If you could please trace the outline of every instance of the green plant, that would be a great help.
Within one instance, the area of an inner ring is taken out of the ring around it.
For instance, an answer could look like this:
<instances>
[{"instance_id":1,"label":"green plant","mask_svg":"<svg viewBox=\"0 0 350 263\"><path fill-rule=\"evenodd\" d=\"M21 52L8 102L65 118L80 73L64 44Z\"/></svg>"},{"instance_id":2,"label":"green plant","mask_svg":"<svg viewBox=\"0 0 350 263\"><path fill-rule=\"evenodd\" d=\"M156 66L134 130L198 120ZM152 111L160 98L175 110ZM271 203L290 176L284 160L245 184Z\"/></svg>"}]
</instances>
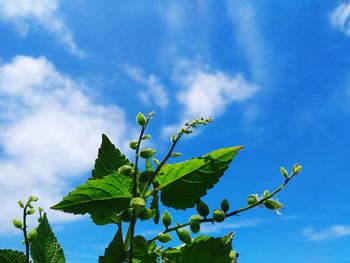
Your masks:
<instances>
[{"instance_id":1,"label":"green plant","mask_svg":"<svg viewBox=\"0 0 350 263\"><path fill-rule=\"evenodd\" d=\"M38 220L39 224L38 227L35 227L28 231L27 220L27 216L35 214L35 209L33 206L33 202L39 201L37 197L30 196L25 204L21 200L17 202L23 211L23 216L22 220L18 219L13 219L13 225L15 227L23 232L24 239L22 242L25 246L25 253L19 251L7 249L0 249L0 263L28 263L32 262L30 259L30 255L34 263L46 263L50 262L55 263L64 263L65 259L63 251L54 234L48 221L46 213L42 214L44 210L40 207L38 208L39 214Z\"/></svg>"},{"instance_id":2,"label":"green plant","mask_svg":"<svg viewBox=\"0 0 350 263\"><path fill-rule=\"evenodd\" d=\"M284 206L272 197L282 190L301 169L301 165L295 164L290 174L285 168L280 168L284 181L274 192L264 191L263 195L253 194L248 197L246 206L230 211L230 204L226 198L220 204L221 209L215 209L210 217L210 208L201 199L207 194L207 190L213 187L217 183L236 155L244 147L240 146L224 148L213 151L203 156L178 163L167 164L170 158L181 157L181 153L174 152L175 147L182 137L192 133L197 126L209 124L213 120L209 118L196 119L185 123L178 133L171 136L171 144L167 153L160 162L155 158L156 150L151 148L141 148L143 141L148 140L152 136L144 134L148 125L155 113L151 112L146 117L141 113L137 114L136 120L141 130L137 140L132 140L129 145L131 149L135 151L135 159L133 163L126 158L111 142L106 135L102 135L102 141L92 174L88 181L69 193L62 201L51 208L74 214L82 214L89 213L94 223L98 225L115 224L117 229L113 239L105 250L105 254L99 257L99 263L134 262L149 263L162 261L163 262L236 262L238 255L232 248L233 232L221 238L216 238L200 235L193 239L187 227L194 233L200 232L201 224L206 223L215 224L255 207L262 206L277 212ZM135 235L135 226L138 221L152 220L159 225L159 218L164 226L163 231L149 240L140 235ZM159 203L176 210L184 210L195 207L199 215L192 215L187 222L174 224L171 214L166 210L160 217ZM163 249L163 244L171 241L175 233L182 244L176 247ZM40 227L46 219L45 214L38 228L38 235L33 242L44 242L39 239ZM32 250L38 246L31 245L31 252L34 263L47 261L38 261ZM144 171L141 170L140 159L144 160ZM15 226L22 229L20 222L16 221ZM27 248L27 261L18 262L28 262L29 253ZM62 261L49 261L52 262L64 262L64 255ZM122 231L127 227L126 234Z\"/></svg>"}]
</instances>

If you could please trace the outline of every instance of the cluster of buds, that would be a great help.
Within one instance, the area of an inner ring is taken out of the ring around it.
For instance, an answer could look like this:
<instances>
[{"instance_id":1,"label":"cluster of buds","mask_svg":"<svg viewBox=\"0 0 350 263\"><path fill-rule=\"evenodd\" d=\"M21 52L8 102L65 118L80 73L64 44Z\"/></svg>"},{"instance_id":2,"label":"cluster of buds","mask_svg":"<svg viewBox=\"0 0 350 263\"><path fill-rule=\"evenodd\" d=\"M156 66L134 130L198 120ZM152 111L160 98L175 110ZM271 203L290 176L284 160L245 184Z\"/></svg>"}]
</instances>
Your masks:
<instances>
[{"instance_id":1,"label":"cluster of buds","mask_svg":"<svg viewBox=\"0 0 350 263\"><path fill-rule=\"evenodd\" d=\"M19 207L23 209L24 217L24 221L27 215L32 215L36 212L32 204L32 202L37 202L39 197L29 196L28 201L24 204L22 200L19 200L18 203ZM13 219L12 223L14 227L25 232L27 227L20 219ZM35 227L26 234L29 243L30 242L31 242L36 238L37 234L37 228ZM39 207L39 215L38 222L40 223L42 219L42 216L43 208ZM25 244L26 241L21 242Z\"/></svg>"}]
</instances>

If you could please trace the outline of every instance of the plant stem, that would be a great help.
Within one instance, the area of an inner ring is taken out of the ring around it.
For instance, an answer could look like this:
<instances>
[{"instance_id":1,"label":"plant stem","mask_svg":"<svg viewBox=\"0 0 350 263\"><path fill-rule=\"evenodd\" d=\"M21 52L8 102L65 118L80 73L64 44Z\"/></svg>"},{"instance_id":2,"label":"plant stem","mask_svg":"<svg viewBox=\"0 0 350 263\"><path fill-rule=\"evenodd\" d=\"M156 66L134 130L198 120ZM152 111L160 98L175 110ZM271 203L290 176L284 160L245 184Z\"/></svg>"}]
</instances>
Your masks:
<instances>
[{"instance_id":1,"label":"plant stem","mask_svg":"<svg viewBox=\"0 0 350 263\"><path fill-rule=\"evenodd\" d=\"M269 195L261 199L257 202L255 203L242 208L237 209L231 212L226 214L226 218L233 216L263 204L266 200L270 199L283 189L296 174L293 173L293 174L285 179L284 183L283 183L273 192ZM166 230L161 233L163 234L168 233L187 226L190 225L190 222L185 222L187 223L179 224L171 228L167 228ZM199 223L212 222L214 222L214 218L204 218L206 219L202 219L198 220ZM150 242L157 240L159 235L158 235L148 241Z\"/></svg>"},{"instance_id":2,"label":"plant stem","mask_svg":"<svg viewBox=\"0 0 350 263\"><path fill-rule=\"evenodd\" d=\"M27 203L24 208L23 211L23 233L25 241L26 253L26 261L27 263L31 262L29 260L29 241L27 235L27 230L26 219L27 213L28 203Z\"/></svg>"},{"instance_id":3,"label":"plant stem","mask_svg":"<svg viewBox=\"0 0 350 263\"><path fill-rule=\"evenodd\" d=\"M138 142L135 154L135 164L133 178L133 191L132 196L133 198L137 196L137 181L138 163L140 146L143 135L148 123L150 119L148 117L144 126L143 125L138 139ZM129 262L132 262L133 254L133 243L132 241L134 237L134 232L137 219L136 216L136 212L134 208L132 211L132 217L131 221L129 225L128 234L130 233L130 235L127 235L126 238L125 243L130 244Z\"/></svg>"}]
</instances>

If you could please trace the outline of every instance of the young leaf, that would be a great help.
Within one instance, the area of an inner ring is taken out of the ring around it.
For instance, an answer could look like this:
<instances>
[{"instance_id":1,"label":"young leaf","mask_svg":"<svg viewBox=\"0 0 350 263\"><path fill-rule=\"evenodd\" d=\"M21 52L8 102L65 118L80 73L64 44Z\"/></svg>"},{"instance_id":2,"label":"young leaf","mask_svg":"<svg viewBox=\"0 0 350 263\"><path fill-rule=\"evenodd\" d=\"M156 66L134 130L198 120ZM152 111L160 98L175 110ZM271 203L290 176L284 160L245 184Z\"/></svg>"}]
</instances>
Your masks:
<instances>
[{"instance_id":1,"label":"young leaf","mask_svg":"<svg viewBox=\"0 0 350 263\"><path fill-rule=\"evenodd\" d=\"M96 159L94 168L92 171L92 179L100 179L110 174L114 171L117 171L121 166L126 165L131 165L130 161L113 145L106 135L102 134L102 143L98 151L98 158Z\"/></svg>"},{"instance_id":2,"label":"young leaf","mask_svg":"<svg viewBox=\"0 0 350 263\"><path fill-rule=\"evenodd\" d=\"M163 166L155 180L160 185L157 189L161 190L161 200L165 206L172 207L176 209L183 209L194 207L195 203L203 196L206 194L206 190L212 188L219 180L236 154L244 147L238 145L237 147L223 148L209 153L201 157L192 159L181 163L171 164Z\"/></svg>"},{"instance_id":3,"label":"young leaf","mask_svg":"<svg viewBox=\"0 0 350 263\"><path fill-rule=\"evenodd\" d=\"M125 258L126 254L126 252L123 247L123 240L122 233L119 228L113 239L109 245L105 250L105 252L104 256L100 256L98 262L101 263L112 263L123 262Z\"/></svg>"},{"instance_id":4,"label":"young leaf","mask_svg":"<svg viewBox=\"0 0 350 263\"><path fill-rule=\"evenodd\" d=\"M54 209L75 214L83 214L88 213L92 215L94 219L99 218L113 217L117 213L119 213L128 208L131 200L131 188L132 178L130 177L121 175L114 171L113 173L101 179L87 181L86 183L77 187L77 189L71 192L59 203L51 208ZM107 223L108 221L101 220L100 223ZM115 223L111 219L109 223Z\"/></svg>"},{"instance_id":5,"label":"young leaf","mask_svg":"<svg viewBox=\"0 0 350 263\"><path fill-rule=\"evenodd\" d=\"M26 263L26 257L24 253L19 251L6 249L1 249L0 252L0 262L3 263Z\"/></svg>"},{"instance_id":6,"label":"young leaf","mask_svg":"<svg viewBox=\"0 0 350 263\"><path fill-rule=\"evenodd\" d=\"M51 228L47 218L46 213L45 213L42 220L37 229L37 236L32 242L30 247L31 255L33 259L34 263L44 263L48 262L53 263L66 263L63 251L54 234Z\"/></svg>"},{"instance_id":7,"label":"young leaf","mask_svg":"<svg viewBox=\"0 0 350 263\"><path fill-rule=\"evenodd\" d=\"M166 259L170 259L170 262L185 263L189 262L194 263L213 263L211 262L220 263L230 263L231 259L230 255L232 248L232 243L233 233L231 233L226 236L221 238L214 238L206 236L200 236L192 240L192 243L185 246L179 249L173 250L175 249L166 250L162 256Z\"/></svg>"}]
</instances>

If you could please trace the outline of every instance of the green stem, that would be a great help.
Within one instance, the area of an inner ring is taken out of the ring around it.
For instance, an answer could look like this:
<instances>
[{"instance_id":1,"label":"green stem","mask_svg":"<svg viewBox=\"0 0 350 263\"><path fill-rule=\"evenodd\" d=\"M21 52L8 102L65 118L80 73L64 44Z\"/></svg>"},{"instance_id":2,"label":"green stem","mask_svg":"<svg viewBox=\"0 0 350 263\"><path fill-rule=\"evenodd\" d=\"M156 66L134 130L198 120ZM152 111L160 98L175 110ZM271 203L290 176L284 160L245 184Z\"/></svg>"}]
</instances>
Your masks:
<instances>
[{"instance_id":1,"label":"green stem","mask_svg":"<svg viewBox=\"0 0 350 263\"><path fill-rule=\"evenodd\" d=\"M26 255L26 262L29 263L30 263L29 258L29 241L27 235L27 231L26 218L27 214L28 202L24 208L23 213L23 233L25 241Z\"/></svg>"},{"instance_id":2,"label":"green stem","mask_svg":"<svg viewBox=\"0 0 350 263\"><path fill-rule=\"evenodd\" d=\"M138 139L138 142L135 155L135 164L133 178L133 191L132 196L133 198L137 196L137 178L138 166L139 152L142 138L145 130L150 119L148 117L144 126L143 125ZM132 211L132 217L128 230L128 234L126 237L125 243L129 245L130 245L129 262L132 262L133 254L133 243L132 241L134 237L134 233L136 221L137 221L135 208Z\"/></svg>"},{"instance_id":3,"label":"green stem","mask_svg":"<svg viewBox=\"0 0 350 263\"><path fill-rule=\"evenodd\" d=\"M233 216L263 204L266 200L270 199L283 189L296 174L293 173L291 176L286 178L283 184L282 184L273 192L269 195L261 199L257 202L255 203L242 208L237 209L231 212L226 214L226 218ZM174 231L187 226L190 225L190 222L185 222L187 223L179 224L171 228L168 228L164 231L161 233L163 234ZM206 219L202 219L198 220L198 222L203 223L210 222L214 222L214 218L204 218ZM159 235L158 235L148 241L150 242L157 240Z\"/></svg>"}]
</instances>

